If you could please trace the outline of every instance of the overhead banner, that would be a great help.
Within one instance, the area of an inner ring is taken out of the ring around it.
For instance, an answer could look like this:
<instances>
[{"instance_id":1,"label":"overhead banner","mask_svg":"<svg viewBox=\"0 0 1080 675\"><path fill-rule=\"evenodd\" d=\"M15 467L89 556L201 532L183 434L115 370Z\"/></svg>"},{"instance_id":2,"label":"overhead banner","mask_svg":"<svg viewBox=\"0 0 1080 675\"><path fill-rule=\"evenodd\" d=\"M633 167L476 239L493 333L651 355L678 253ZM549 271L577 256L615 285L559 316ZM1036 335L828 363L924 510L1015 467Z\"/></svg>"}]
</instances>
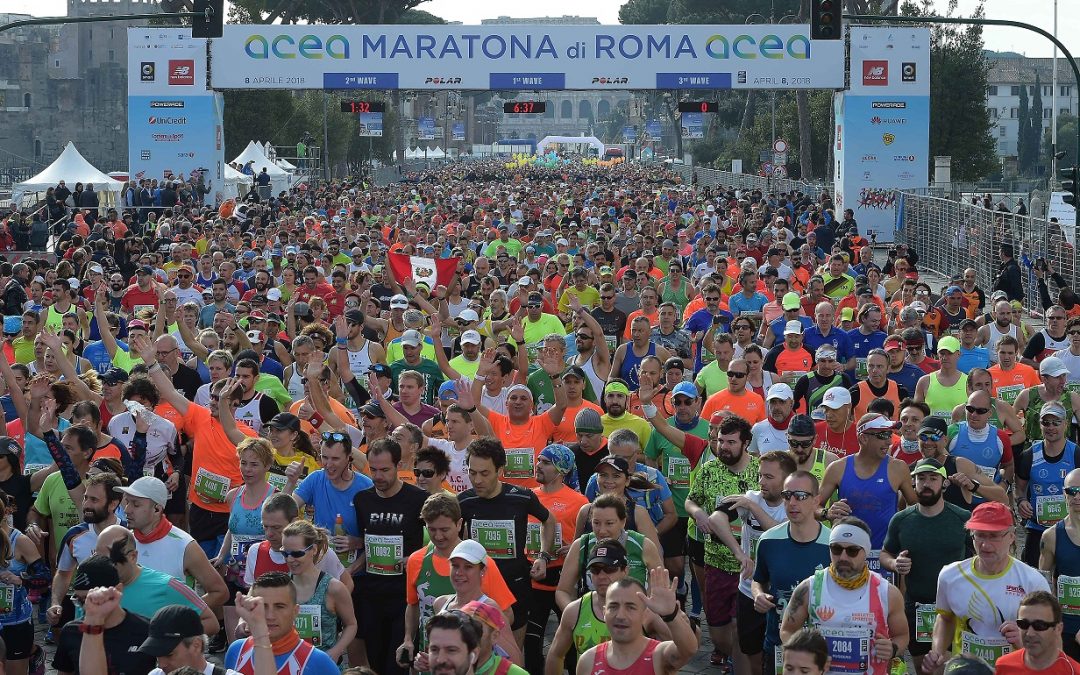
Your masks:
<instances>
[{"instance_id":1,"label":"overhead banner","mask_svg":"<svg viewBox=\"0 0 1080 675\"><path fill-rule=\"evenodd\" d=\"M838 89L844 86L844 41L809 41L807 25L781 25L673 25L593 26L327 25L225 25L223 38L212 40L212 86L217 89L597 90L728 89Z\"/></svg>"},{"instance_id":2,"label":"overhead banner","mask_svg":"<svg viewBox=\"0 0 1080 675\"><path fill-rule=\"evenodd\" d=\"M637 134L635 126L628 125L624 126L622 135L624 144L631 144L635 143L637 139Z\"/></svg>"},{"instance_id":3,"label":"overhead banner","mask_svg":"<svg viewBox=\"0 0 1080 675\"><path fill-rule=\"evenodd\" d=\"M383 113L379 112L360 113L357 115L359 126L359 136L364 137L382 137L383 133Z\"/></svg>"},{"instance_id":4,"label":"overhead banner","mask_svg":"<svg viewBox=\"0 0 1080 675\"><path fill-rule=\"evenodd\" d=\"M703 113L695 112L681 113L681 136L685 139L704 139L704 134Z\"/></svg>"},{"instance_id":5,"label":"overhead banner","mask_svg":"<svg viewBox=\"0 0 1080 675\"><path fill-rule=\"evenodd\" d=\"M421 117L418 121L418 140L435 140L435 121L433 117Z\"/></svg>"},{"instance_id":6,"label":"overhead banner","mask_svg":"<svg viewBox=\"0 0 1080 675\"><path fill-rule=\"evenodd\" d=\"M454 122L452 129L452 141L459 142L465 141L465 126L463 122Z\"/></svg>"},{"instance_id":7,"label":"overhead banner","mask_svg":"<svg viewBox=\"0 0 1080 675\"><path fill-rule=\"evenodd\" d=\"M155 179L159 181L201 174L209 190L208 200L223 187L224 143L223 134L223 97L207 88L207 40L192 38L188 28L128 28L128 172L132 180Z\"/></svg>"},{"instance_id":8,"label":"overhead banner","mask_svg":"<svg viewBox=\"0 0 1080 675\"><path fill-rule=\"evenodd\" d=\"M836 130L834 185L838 209L852 209L862 236L876 235L877 242L886 243L894 240L897 223L895 213L897 191L925 188L929 180L930 32L925 28L869 27L853 26L850 30L850 88L834 98L834 122Z\"/></svg>"}]
</instances>

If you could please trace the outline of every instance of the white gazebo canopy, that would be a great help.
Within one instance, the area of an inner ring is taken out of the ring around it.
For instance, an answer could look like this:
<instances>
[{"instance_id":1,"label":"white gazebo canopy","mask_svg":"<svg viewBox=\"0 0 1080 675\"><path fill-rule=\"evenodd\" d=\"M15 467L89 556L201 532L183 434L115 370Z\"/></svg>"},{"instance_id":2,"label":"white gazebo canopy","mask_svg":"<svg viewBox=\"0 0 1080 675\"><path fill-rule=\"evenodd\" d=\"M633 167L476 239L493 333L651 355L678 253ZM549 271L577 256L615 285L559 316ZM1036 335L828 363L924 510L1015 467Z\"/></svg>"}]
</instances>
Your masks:
<instances>
[{"instance_id":1,"label":"white gazebo canopy","mask_svg":"<svg viewBox=\"0 0 1080 675\"><path fill-rule=\"evenodd\" d=\"M45 192L49 187L54 187L63 179L71 189L77 183L92 183L102 206L118 203L120 194L124 186L123 182L115 180L89 163L78 151L70 140L60 155L51 165L35 176L23 182L14 184L12 192L13 202L19 204L24 196L39 192Z\"/></svg>"},{"instance_id":2,"label":"white gazebo canopy","mask_svg":"<svg viewBox=\"0 0 1080 675\"><path fill-rule=\"evenodd\" d=\"M581 145L587 145L598 150L598 154L603 155L605 148L604 144L600 140L595 137L575 136L547 136L538 142L537 147L537 154L543 154L547 146L554 144Z\"/></svg>"},{"instance_id":3,"label":"white gazebo canopy","mask_svg":"<svg viewBox=\"0 0 1080 675\"><path fill-rule=\"evenodd\" d=\"M265 166L271 179L271 187L274 194L288 190L291 186L293 179L290 173L281 168L273 161L267 157L261 145L254 141L250 141L247 147L232 161L242 166L253 160L253 169L256 177Z\"/></svg>"}]
</instances>

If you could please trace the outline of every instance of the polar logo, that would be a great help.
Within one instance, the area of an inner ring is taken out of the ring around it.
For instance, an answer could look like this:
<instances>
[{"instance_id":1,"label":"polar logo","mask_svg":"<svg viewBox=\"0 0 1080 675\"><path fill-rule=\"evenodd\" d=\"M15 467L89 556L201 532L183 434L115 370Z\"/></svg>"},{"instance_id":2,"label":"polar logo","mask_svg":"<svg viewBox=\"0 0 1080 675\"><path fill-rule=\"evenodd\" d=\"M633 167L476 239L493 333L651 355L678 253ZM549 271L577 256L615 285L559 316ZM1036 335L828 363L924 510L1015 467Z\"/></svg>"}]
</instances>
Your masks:
<instances>
[{"instance_id":1,"label":"polar logo","mask_svg":"<svg viewBox=\"0 0 1080 675\"><path fill-rule=\"evenodd\" d=\"M156 78L156 68L154 62L142 62L140 65L140 80L144 82L153 82Z\"/></svg>"}]
</instances>

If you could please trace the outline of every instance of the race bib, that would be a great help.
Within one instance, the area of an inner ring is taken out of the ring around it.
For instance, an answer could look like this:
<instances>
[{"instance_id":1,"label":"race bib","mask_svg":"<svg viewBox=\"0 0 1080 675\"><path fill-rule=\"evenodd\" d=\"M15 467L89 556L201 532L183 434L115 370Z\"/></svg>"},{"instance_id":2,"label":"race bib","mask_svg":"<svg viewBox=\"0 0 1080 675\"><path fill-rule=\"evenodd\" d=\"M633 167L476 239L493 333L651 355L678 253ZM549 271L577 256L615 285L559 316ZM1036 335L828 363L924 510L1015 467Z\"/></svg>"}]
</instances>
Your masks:
<instances>
[{"instance_id":1,"label":"race bib","mask_svg":"<svg viewBox=\"0 0 1080 675\"><path fill-rule=\"evenodd\" d=\"M996 482L997 477L998 473L998 468L994 466L986 466L976 465L977 469L986 477L990 480Z\"/></svg>"},{"instance_id":2,"label":"race bib","mask_svg":"<svg viewBox=\"0 0 1080 675\"><path fill-rule=\"evenodd\" d=\"M667 458L667 465L665 473L669 486L673 488L688 488L690 484L690 480L691 466L689 461L684 455L674 456L669 455Z\"/></svg>"},{"instance_id":3,"label":"race bib","mask_svg":"<svg viewBox=\"0 0 1080 675\"><path fill-rule=\"evenodd\" d=\"M979 636L964 630L961 635L961 653L979 657L991 664L995 663L998 658L1014 650L1005 638L998 636Z\"/></svg>"},{"instance_id":4,"label":"race bib","mask_svg":"<svg viewBox=\"0 0 1080 675\"><path fill-rule=\"evenodd\" d=\"M1080 615L1080 577L1076 576L1059 575L1056 585L1057 596L1061 604L1063 613L1073 615Z\"/></svg>"},{"instance_id":5,"label":"race bib","mask_svg":"<svg viewBox=\"0 0 1080 675\"><path fill-rule=\"evenodd\" d=\"M504 477L512 479L532 479L534 476L534 450L531 448L508 448L506 451L506 462Z\"/></svg>"},{"instance_id":6,"label":"race bib","mask_svg":"<svg viewBox=\"0 0 1080 675\"><path fill-rule=\"evenodd\" d=\"M997 398L1010 404L1013 404L1019 395L1024 389L1024 385L1020 384L1016 385L997 387Z\"/></svg>"},{"instance_id":7,"label":"race bib","mask_svg":"<svg viewBox=\"0 0 1080 675\"><path fill-rule=\"evenodd\" d=\"M321 645L321 621L322 607L318 605L300 605L298 613L294 621L294 625L301 639L307 640L313 645L317 647Z\"/></svg>"},{"instance_id":8,"label":"race bib","mask_svg":"<svg viewBox=\"0 0 1080 675\"><path fill-rule=\"evenodd\" d=\"M0 614L10 613L14 607L14 586L7 584L0 584Z\"/></svg>"},{"instance_id":9,"label":"race bib","mask_svg":"<svg viewBox=\"0 0 1080 675\"><path fill-rule=\"evenodd\" d=\"M869 671L870 647L870 636L866 630L823 627L819 628L826 640L831 661L831 666L828 672L839 674L863 675Z\"/></svg>"},{"instance_id":10,"label":"race bib","mask_svg":"<svg viewBox=\"0 0 1080 675\"><path fill-rule=\"evenodd\" d=\"M287 483L287 478L285 475L271 472L268 472L266 478L267 481L275 491L283 492Z\"/></svg>"},{"instance_id":11,"label":"race bib","mask_svg":"<svg viewBox=\"0 0 1080 675\"><path fill-rule=\"evenodd\" d=\"M894 584L894 575L891 571L883 570L880 563L880 549L871 550L867 558L867 564L870 571L876 572L888 581Z\"/></svg>"},{"instance_id":12,"label":"race bib","mask_svg":"<svg viewBox=\"0 0 1080 675\"><path fill-rule=\"evenodd\" d=\"M936 620L936 604L928 604L916 603L916 615L915 638L917 642L924 643L931 643L933 631Z\"/></svg>"},{"instance_id":13,"label":"race bib","mask_svg":"<svg viewBox=\"0 0 1080 675\"><path fill-rule=\"evenodd\" d=\"M404 570L403 537L399 535L383 535L365 534L365 547L367 558L367 571L371 574L389 576L402 574Z\"/></svg>"},{"instance_id":14,"label":"race bib","mask_svg":"<svg viewBox=\"0 0 1080 675\"><path fill-rule=\"evenodd\" d=\"M24 466L23 475L29 476L38 471L46 468L50 465L44 464L35 464L31 463Z\"/></svg>"},{"instance_id":15,"label":"race bib","mask_svg":"<svg viewBox=\"0 0 1080 675\"><path fill-rule=\"evenodd\" d=\"M538 522L528 522L527 527L526 552L528 556L534 557L538 556L542 549L541 530L541 524ZM561 525L557 525L555 529L555 549L557 550L563 547L562 529Z\"/></svg>"},{"instance_id":16,"label":"race bib","mask_svg":"<svg viewBox=\"0 0 1080 675\"><path fill-rule=\"evenodd\" d=\"M228 477L218 474L213 473L204 467L200 467L196 473L194 487L196 494L201 497L204 501L216 503L223 503L230 488L230 481Z\"/></svg>"},{"instance_id":17,"label":"race bib","mask_svg":"<svg viewBox=\"0 0 1080 675\"><path fill-rule=\"evenodd\" d=\"M1072 382L1067 382L1065 386L1065 390L1070 393L1080 393L1080 381L1074 381Z\"/></svg>"},{"instance_id":18,"label":"race bib","mask_svg":"<svg viewBox=\"0 0 1080 675\"><path fill-rule=\"evenodd\" d=\"M1067 508L1065 495L1061 494L1055 495L1047 495L1037 496L1035 500L1035 518L1037 523L1044 526L1050 526L1055 524L1067 515Z\"/></svg>"},{"instance_id":19,"label":"race bib","mask_svg":"<svg viewBox=\"0 0 1080 675\"><path fill-rule=\"evenodd\" d=\"M472 520L470 526L470 537L483 545L489 556L495 559L516 559L516 533L514 520Z\"/></svg>"},{"instance_id":20,"label":"race bib","mask_svg":"<svg viewBox=\"0 0 1080 675\"><path fill-rule=\"evenodd\" d=\"M868 370L867 365L868 359L863 357L856 357L856 380L866 379L868 375Z\"/></svg>"}]
</instances>

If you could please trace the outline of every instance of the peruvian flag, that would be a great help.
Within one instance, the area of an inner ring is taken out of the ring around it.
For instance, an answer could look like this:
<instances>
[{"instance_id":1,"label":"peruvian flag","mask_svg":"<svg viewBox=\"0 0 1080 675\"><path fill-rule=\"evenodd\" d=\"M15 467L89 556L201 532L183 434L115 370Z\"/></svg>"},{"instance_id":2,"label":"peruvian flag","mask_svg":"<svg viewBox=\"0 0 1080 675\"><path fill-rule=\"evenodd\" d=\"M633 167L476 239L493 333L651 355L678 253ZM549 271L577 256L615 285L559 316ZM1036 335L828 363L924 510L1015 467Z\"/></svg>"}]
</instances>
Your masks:
<instances>
[{"instance_id":1,"label":"peruvian flag","mask_svg":"<svg viewBox=\"0 0 1080 675\"><path fill-rule=\"evenodd\" d=\"M418 283L425 282L432 290L438 286L449 286L457 269L459 258L434 259L397 253L388 253L388 261L395 279L399 282L411 279Z\"/></svg>"}]
</instances>

